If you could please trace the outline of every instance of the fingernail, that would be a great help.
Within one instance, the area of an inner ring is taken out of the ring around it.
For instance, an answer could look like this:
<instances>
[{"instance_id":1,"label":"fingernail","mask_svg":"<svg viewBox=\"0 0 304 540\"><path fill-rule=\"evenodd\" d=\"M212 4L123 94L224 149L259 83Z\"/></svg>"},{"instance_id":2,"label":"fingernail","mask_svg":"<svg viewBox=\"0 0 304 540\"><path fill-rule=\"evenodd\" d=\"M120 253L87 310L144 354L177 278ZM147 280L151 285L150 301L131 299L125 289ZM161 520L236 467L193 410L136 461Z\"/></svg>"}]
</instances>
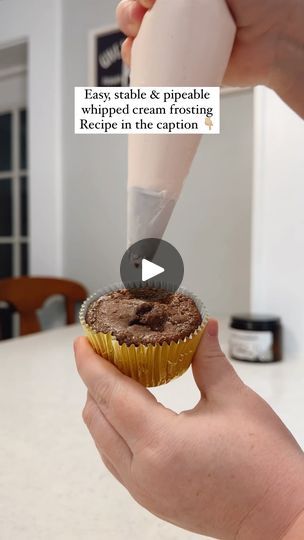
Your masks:
<instances>
[{"instance_id":1,"label":"fingernail","mask_svg":"<svg viewBox=\"0 0 304 540\"><path fill-rule=\"evenodd\" d=\"M75 352L76 354L77 346L78 338L76 338L73 343L74 354Z\"/></svg>"},{"instance_id":2,"label":"fingernail","mask_svg":"<svg viewBox=\"0 0 304 540\"><path fill-rule=\"evenodd\" d=\"M151 0L141 0L142 5L146 8L148 9L152 6L154 2Z\"/></svg>"},{"instance_id":3,"label":"fingernail","mask_svg":"<svg viewBox=\"0 0 304 540\"><path fill-rule=\"evenodd\" d=\"M208 322L207 329L207 335L209 335L211 337L217 337L218 335L218 323L216 320L212 319Z\"/></svg>"}]
</instances>

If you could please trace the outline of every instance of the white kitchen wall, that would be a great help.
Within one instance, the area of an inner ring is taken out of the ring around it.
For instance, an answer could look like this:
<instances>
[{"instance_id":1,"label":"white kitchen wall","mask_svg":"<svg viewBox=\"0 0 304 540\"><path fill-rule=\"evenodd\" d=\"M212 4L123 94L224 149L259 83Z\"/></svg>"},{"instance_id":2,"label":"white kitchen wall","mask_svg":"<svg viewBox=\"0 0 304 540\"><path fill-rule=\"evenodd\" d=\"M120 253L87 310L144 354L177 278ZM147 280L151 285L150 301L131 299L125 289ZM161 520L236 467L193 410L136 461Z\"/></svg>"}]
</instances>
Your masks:
<instances>
[{"instance_id":1,"label":"white kitchen wall","mask_svg":"<svg viewBox=\"0 0 304 540\"><path fill-rule=\"evenodd\" d=\"M304 270L304 121L297 115L271 91L264 88L257 88L255 94L255 152L253 241L251 306L253 310L263 312L272 312L281 316L284 324L285 332L285 349L290 356L304 350L304 286L303 282Z\"/></svg>"},{"instance_id":2,"label":"white kitchen wall","mask_svg":"<svg viewBox=\"0 0 304 540\"><path fill-rule=\"evenodd\" d=\"M84 2L80 0L64 0L63 5L63 117L64 121L63 142L64 172L64 273L83 282L92 290L96 289L119 279L119 266L126 242L125 224L126 216L125 202L126 180L126 162L127 140L121 136L77 136L73 134L74 126L73 114L74 100L74 86L84 86L88 84L88 47L90 30L115 23L115 14L116 0L91 0Z\"/></svg>"},{"instance_id":3,"label":"white kitchen wall","mask_svg":"<svg viewBox=\"0 0 304 540\"><path fill-rule=\"evenodd\" d=\"M200 293L212 312L221 313L249 309L252 169L252 134L253 100L251 91L246 93L228 95L223 98L222 113L223 132L221 136L205 137L194 164L166 236L180 251L184 259L186 269L185 284ZM64 132L63 139L64 173L64 273L78 279L94 290L119 280L119 265L126 243L126 202L127 138L122 136L73 136L73 89L75 85L83 86L88 84L88 36L91 29L115 23L116 0L104 2L93 0L84 3L80 0L66 0L63 4L63 34Z\"/></svg>"}]
</instances>

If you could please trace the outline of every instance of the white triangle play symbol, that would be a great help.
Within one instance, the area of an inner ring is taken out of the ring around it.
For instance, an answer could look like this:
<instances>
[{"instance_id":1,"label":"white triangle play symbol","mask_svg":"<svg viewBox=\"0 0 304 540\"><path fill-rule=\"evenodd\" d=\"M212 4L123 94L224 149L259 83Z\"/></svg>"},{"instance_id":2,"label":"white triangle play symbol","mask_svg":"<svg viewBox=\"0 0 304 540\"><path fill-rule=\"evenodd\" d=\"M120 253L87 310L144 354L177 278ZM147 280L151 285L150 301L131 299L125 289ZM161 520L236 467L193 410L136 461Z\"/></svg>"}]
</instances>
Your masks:
<instances>
[{"instance_id":1,"label":"white triangle play symbol","mask_svg":"<svg viewBox=\"0 0 304 540\"><path fill-rule=\"evenodd\" d=\"M146 281L158 275L159 275L165 271L165 269L156 264L155 264L150 261L146 259L142 259L142 281Z\"/></svg>"}]
</instances>

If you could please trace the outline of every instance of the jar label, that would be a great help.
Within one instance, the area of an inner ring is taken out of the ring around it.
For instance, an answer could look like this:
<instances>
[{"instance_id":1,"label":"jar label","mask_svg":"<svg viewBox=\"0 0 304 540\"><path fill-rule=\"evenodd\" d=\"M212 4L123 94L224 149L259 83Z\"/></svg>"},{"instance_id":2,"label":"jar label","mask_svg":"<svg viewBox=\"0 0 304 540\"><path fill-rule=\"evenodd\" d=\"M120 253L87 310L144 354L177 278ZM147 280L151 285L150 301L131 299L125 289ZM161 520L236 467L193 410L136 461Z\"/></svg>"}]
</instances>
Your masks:
<instances>
[{"instance_id":1,"label":"jar label","mask_svg":"<svg viewBox=\"0 0 304 540\"><path fill-rule=\"evenodd\" d=\"M273 345L274 341L272 332L266 331L247 331L234 329L230 329L230 355L235 358L241 360L267 362L274 360L273 349Z\"/></svg>"}]
</instances>

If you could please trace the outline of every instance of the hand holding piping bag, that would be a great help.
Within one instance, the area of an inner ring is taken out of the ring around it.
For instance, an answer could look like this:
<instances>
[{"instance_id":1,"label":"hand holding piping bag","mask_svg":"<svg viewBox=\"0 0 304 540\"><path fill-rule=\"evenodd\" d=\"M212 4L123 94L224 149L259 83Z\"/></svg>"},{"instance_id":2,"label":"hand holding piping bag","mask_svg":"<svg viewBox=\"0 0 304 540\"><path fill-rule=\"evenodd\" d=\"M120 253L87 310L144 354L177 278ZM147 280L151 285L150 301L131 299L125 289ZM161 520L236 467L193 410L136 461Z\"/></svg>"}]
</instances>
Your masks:
<instances>
[{"instance_id":1,"label":"hand holding piping bag","mask_svg":"<svg viewBox=\"0 0 304 540\"><path fill-rule=\"evenodd\" d=\"M277 0L227 0L227 4L236 23L237 32L232 51L222 84L232 87L251 87L257 85L263 85L272 89L297 113L304 119L304 34L303 30L304 0L297 0L297 2L277 2ZM119 25L123 32L128 36L123 45L122 50L123 58L127 64L131 64L131 51L134 40L149 9L155 4L155 0L121 0L117 9L117 16ZM178 1L171 3L171 17L175 18ZM209 52L209 47L199 59L202 70L204 67L204 58ZM157 30L151 45L151 52L159 36Z\"/></svg>"}]
</instances>

